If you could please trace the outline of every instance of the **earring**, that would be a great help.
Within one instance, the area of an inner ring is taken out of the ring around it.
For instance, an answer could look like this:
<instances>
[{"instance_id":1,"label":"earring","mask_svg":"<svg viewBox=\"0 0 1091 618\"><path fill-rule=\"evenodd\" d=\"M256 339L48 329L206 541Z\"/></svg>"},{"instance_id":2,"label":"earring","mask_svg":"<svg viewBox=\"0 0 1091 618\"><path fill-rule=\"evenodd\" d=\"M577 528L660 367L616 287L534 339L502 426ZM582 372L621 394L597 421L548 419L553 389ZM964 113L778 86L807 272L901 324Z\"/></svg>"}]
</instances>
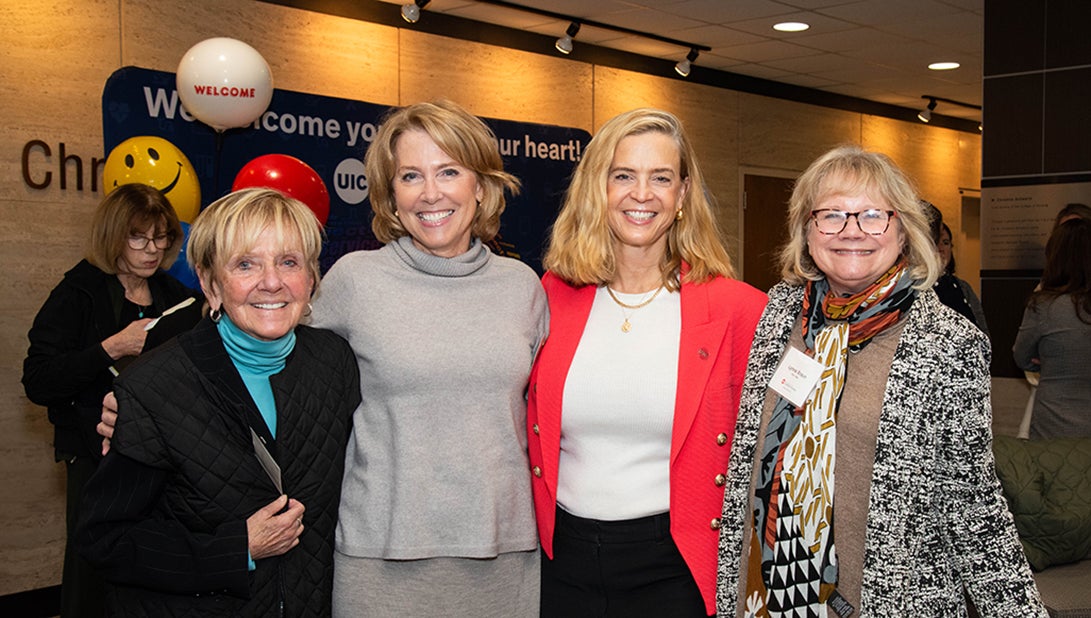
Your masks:
<instances>
[{"instance_id":1,"label":"earring","mask_svg":"<svg viewBox=\"0 0 1091 618\"><path fill-rule=\"evenodd\" d=\"M304 314L303 313L303 317L310 317L313 311L313 306L311 302L308 302L306 306L306 310Z\"/></svg>"},{"instance_id":2,"label":"earring","mask_svg":"<svg viewBox=\"0 0 1091 618\"><path fill-rule=\"evenodd\" d=\"M676 213L676 220L678 220L679 221L683 219L683 212L680 208Z\"/></svg>"},{"instance_id":3,"label":"earring","mask_svg":"<svg viewBox=\"0 0 1091 618\"><path fill-rule=\"evenodd\" d=\"M218 323L222 316L222 312L220 307L217 307L210 312L209 317L213 323Z\"/></svg>"}]
</instances>

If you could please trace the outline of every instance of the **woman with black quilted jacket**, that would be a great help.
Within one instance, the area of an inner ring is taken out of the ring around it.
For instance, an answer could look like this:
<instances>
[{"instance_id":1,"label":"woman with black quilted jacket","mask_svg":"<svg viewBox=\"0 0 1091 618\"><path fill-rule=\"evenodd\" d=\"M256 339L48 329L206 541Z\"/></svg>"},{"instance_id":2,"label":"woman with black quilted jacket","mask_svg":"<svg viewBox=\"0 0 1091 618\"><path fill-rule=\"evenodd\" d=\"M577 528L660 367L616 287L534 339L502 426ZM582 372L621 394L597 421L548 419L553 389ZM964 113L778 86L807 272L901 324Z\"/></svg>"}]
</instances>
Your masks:
<instances>
[{"instance_id":1,"label":"woman with black quilted jacket","mask_svg":"<svg viewBox=\"0 0 1091 618\"><path fill-rule=\"evenodd\" d=\"M346 442L360 393L355 357L345 341L330 331L299 325L317 285L321 233L317 220L304 204L268 189L247 189L229 195L209 206L192 225L187 254L211 306L211 314L192 330L135 362L115 383L118 411L109 452L87 486L77 540L79 550L107 579L107 609L111 616L326 616L330 615L334 534Z\"/></svg>"}]
</instances>

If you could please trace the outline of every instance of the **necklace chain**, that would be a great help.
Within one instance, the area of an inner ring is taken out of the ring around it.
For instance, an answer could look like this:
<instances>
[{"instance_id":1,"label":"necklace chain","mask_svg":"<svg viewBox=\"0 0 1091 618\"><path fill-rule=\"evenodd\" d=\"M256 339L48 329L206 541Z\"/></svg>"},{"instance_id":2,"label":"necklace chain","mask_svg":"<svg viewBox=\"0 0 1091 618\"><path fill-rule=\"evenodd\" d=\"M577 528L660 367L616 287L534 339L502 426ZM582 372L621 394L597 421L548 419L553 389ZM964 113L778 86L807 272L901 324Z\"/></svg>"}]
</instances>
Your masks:
<instances>
[{"instance_id":1,"label":"necklace chain","mask_svg":"<svg viewBox=\"0 0 1091 618\"><path fill-rule=\"evenodd\" d=\"M626 333L631 331L632 325L629 318L633 311L643 308L652 302L661 292L665 288L662 285L656 289L654 293L649 297L636 304L628 304L618 299L613 290L607 284L606 288L608 293L611 298L618 306L622 308L623 316L623 322L621 326L621 332ZM628 314L624 311L626 309L630 310Z\"/></svg>"},{"instance_id":2,"label":"necklace chain","mask_svg":"<svg viewBox=\"0 0 1091 618\"><path fill-rule=\"evenodd\" d=\"M632 310L640 309L649 304L660 294L664 288L661 284L650 297L636 304L632 305L625 303L618 299L613 290L608 286L606 286L608 293L614 302L620 306Z\"/></svg>"}]
</instances>

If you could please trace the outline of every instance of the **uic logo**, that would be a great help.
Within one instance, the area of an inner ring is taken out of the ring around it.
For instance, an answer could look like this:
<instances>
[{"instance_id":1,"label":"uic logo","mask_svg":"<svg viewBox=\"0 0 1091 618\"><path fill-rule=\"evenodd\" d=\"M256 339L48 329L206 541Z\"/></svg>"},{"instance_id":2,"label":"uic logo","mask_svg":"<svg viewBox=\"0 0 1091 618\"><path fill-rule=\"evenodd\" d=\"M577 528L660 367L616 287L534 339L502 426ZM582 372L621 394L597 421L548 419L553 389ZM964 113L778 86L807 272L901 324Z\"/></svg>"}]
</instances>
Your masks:
<instances>
[{"instance_id":1,"label":"uic logo","mask_svg":"<svg viewBox=\"0 0 1091 618\"><path fill-rule=\"evenodd\" d=\"M348 158L339 163L334 172L334 188L341 200L348 204L353 205L363 202L368 196L368 183L364 173L364 165L360 159Z\"/></svg>"}]
</instances>

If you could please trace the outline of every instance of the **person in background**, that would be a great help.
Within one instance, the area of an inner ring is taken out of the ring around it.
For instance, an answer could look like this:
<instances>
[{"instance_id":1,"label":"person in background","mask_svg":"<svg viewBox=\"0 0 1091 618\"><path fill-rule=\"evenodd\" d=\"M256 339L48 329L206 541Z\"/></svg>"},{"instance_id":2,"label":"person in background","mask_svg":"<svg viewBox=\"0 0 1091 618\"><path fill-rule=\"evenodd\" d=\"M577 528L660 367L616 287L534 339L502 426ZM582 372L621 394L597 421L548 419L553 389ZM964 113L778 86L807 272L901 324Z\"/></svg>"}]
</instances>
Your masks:
<instances>
[{"instance_id":1,"label":"person in background","mask_svg":"<svg viewBox=\"0 0 1091 618\"><path fill-rule=\"evenodd\" d=\"M1081 203L1068 203L1059 211L1055 218L1054 231L1064 222L1073 219L1082 219L1087 221L1091 221L1091 207Z\"/></svg>"},{"instance_id":2,"label":"person in background","mask_svg":"<svg viewBox=\"0 0 1091 618\"><path fill-rule=\"evenodd\" d=\"M716 228L712 205L691 144L678 118L656 109L637 109L608 120L589 144L575 172L543 261L548 271L543 279L550 306L550 334L535 365L531 380L528 421L535 504L542 554L542 617L614 616L705 616L713 612L717 532L729 453L747 356L766 295L733 278L733 269Z\"/></svg>"},{"instance_id":3,"label":"person in background","mask_svg":"<svg viewBox=\"0 0 1091 618\"><path fill-rule=\"evenodd\" d=\"M940 237L944 223L942 212L932 203L921 198L919 201L928 219L928 225L929 235L933 242L938 248L940 244Z\"/></svg>"},{"instance_id":4,"label":"person in background","mask_svg":"<svg viewBox=\"0 0 1091 618\"><path fill-rule=\"evenodd\" d=\"M975 292L969 283L955 275L955 260L952 254L952 233L947 223L941 223L938 247L942 272L933 287L940 301L968 319L988 336L989 332L981 303Z\"/></svg>"},{"instance_id":5,"label":"person in background","mask_svg":"<svg viewBox=\"0 0 1091 618\"><path fill-rule=\"evenodd\" d=\"M1046 249L1046 262L1040 286L1029 299L1013 348L1015 363L1023 370L1040 373L1030 424L1029 435L1032 439L1091 436L1091 220L1074 217L1059 224L1050 237Z\"/></svg>"},{"instance_id":6,"label":"person in background","mask_svg":"<svg viewBox=\"0 0 1091 618\"><path fill-rule=\"evenodd\" d=\"M183 240L182 226L166 197L154 187L136 183L120 185L104 198L93 215L85 258L67 272L41 307L28 334L29 348L23 367L22 382L28 399L47 408L54 430L55 460L65 462L67 476L66 501L66 541L62 576L61 617L103 616L103 586L101 578L72 548L82 489L100 462L101 440L95 430L104 396L110 389L119 367L144 351L148 326L167 309L196 294L165 272L178 254ZM199 317L199 302L194 305L184 326L191 326Z\"/></svg>"},{"instance_id":7,"label":"person in background","mask_svg":"<svg viewBox=\"0 0 1091 618\"><path fill-rule=\"evenodd\" d=\"M1040 378L1040 372L1036 369L1025 369L1024 373L1030 388L1026 409L1018 434L1019 438L1028 438L1030 434L1030 428L1036 403L1036 396ZM1081 219L1091 222L1091 207L1081 203L1068 203L1058 211L1050 233L1051 237L1062 223L1074 219ZM1040 366L1039 359L1032 357L1025 360L1024 366L1035 368ZM1034 288L1034 294L1042 290L1042 281Z\"/></svg>"},{"instance_id":8,"label":"person in background","mask_svg":"<svg viewBox=\"0 0 1091 618\"><path fill-rule=\"evenodd\" d=\"M353 252L341 257L328 272L322 292L316 299L312 323L343 335L354 348L364 397L354 415L354 430L349 440L337 530L333 616L443 616L475 618L536 617L539 610L539 564L525 440L527 382L533 358L548 328L545 296L535 273L522 262L492 254L485 245L497 235L507 191L515 192L517 180L504 171L495 136L482 121L450 101L440 101L399 108L385 118L365 157L375 236L387 245L378 250Z\"/></svg>"},{"instance_id":9,"label":"person in background","mask_svg":"<svg viewBox=\"0 0 1091 618\"><path fill-rule=\"evenodd\" d=\"M789 204L789 239L780 256L784 280L770 290L768 304L755 334L729 467L720 538L717 609L720 616L925 616L936 618L967 616L967 597L983 617L1047 617L995 472L992 451L989 362L990 348L986 335L940 303L931 285L941 270L927 215L906 177L887 156L844 145L819 156L797 180Z\"/></svg>"},{"instance_id":10,"label":"person in background","mask_svg":"<svg viewBox=\"0 0 1091 618\"><path fill-rule=\"evenodd\" d=\"M345 446L360 393L353 353L345 341L328 331L299 325L318 282L318 258L322 242L319 222L305 204L268 189L246 189L224 196L202 212L191 227L187 254L211 307L211 314L191 330L138 360L116 380L117 416L109 451L87 486L77 537L79 551L110 581L107 598L110 616L329 616L332 582L334 533Z\"/></svg>"}]
</instances>

